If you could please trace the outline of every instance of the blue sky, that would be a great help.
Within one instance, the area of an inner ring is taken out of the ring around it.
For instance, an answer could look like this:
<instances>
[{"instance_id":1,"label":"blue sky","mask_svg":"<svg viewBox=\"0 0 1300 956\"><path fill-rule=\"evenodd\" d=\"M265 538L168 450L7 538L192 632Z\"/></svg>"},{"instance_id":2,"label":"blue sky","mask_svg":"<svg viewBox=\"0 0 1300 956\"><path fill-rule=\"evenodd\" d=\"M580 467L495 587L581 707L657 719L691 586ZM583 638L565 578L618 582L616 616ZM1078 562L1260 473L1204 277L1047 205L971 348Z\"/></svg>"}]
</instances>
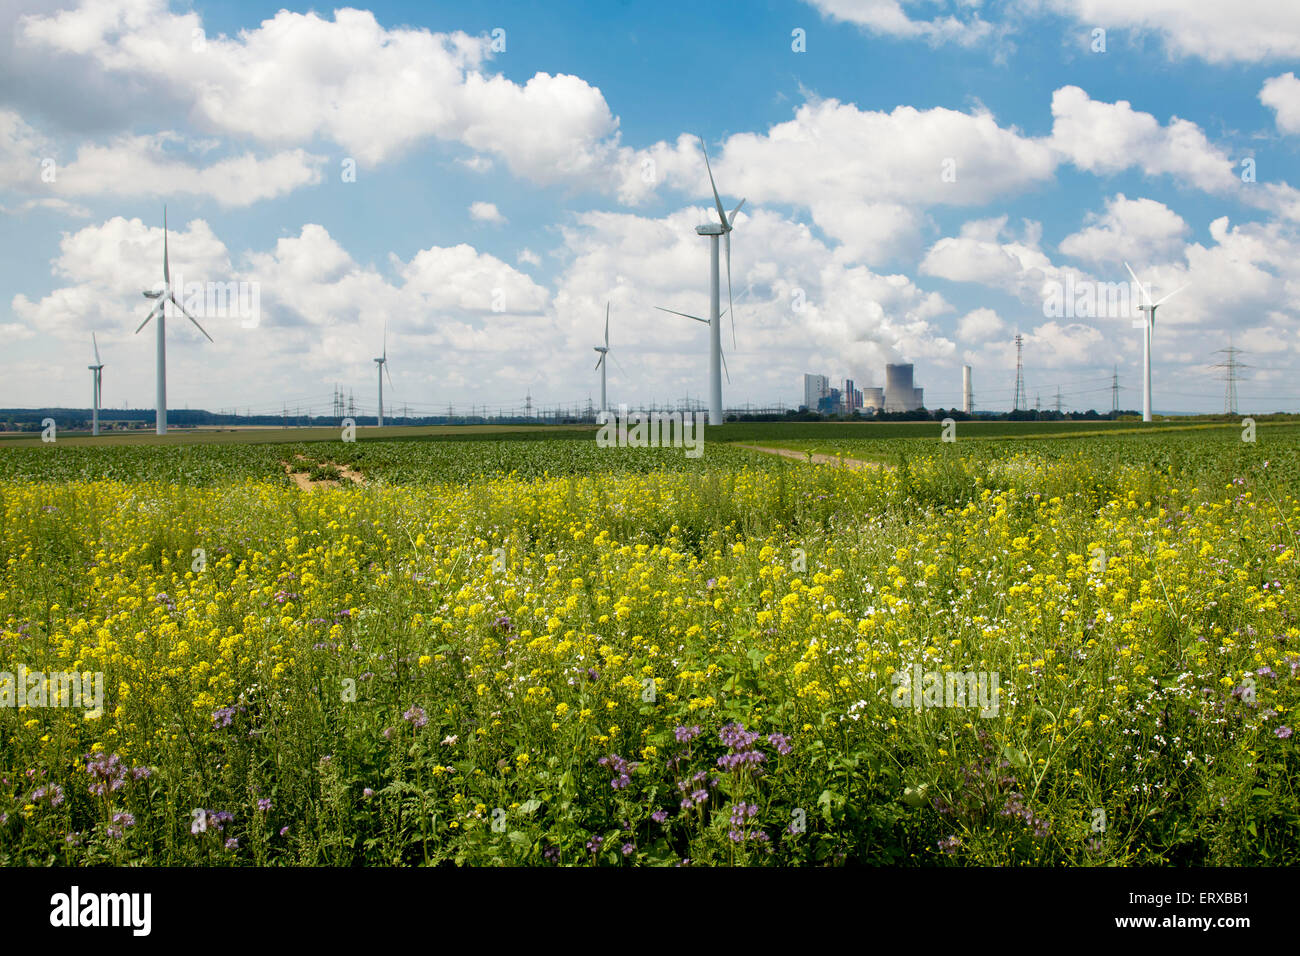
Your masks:
<instances>
[{"instance_id":1,"label":"blue sky","mask_svg":"<svg viewBox=\"0 0 1300 956\"><path fill-rule=\"evenodd\" d=\"M1141 342L1128 314L1044 315L1053 285L1126 281L1126 260L1161 293L1188 286L1159 313L1154 364L1156 410L1222 410L1223 385L1212 365L1231 336L1251 368L1239 386L1243 411L1300 406L1300 233L1300 9L1263 0L1224 4L1184 0L1009 0L999 3L869 0L727 3L376 4L349 12L249 3L183 5L162 0L21 0L0 30L0 333L0 406L88 405L89 332L97 334L105 362L105 403L152 406L153 332L132 333L149 309L139 291L161 279L161 206L168 203L172 267L198 283L241 281L260 294L257 321L203 313L213 344L176 316L168 319L169 405L268 410L296 402L324 409L337 382L373 409L373 358L387 325L394 383L387 400L417 409L583 403L600 388L592 367L606 300L613 302L611 401L652 402L705 393L707 343L702 328L653 310L656 304L698 313L707 309L707 244L692 229L712 215L697 134L707 140L724 203L748 198L734 235L733 285L740 294L725 404L799 402L804 370L881 385L885 361L912 361L931 407L958 402L962 363L973 365L977 406L1011 406L1015 331L1025 334L1028 389L1076 408L1110 408L1109 370L1118 365L1126 406L1136 406ZM805 51L792 50L792 30L804 30ZM340 178L347 160L356 161L355 183Z\"/></svg>"}]
</instances>

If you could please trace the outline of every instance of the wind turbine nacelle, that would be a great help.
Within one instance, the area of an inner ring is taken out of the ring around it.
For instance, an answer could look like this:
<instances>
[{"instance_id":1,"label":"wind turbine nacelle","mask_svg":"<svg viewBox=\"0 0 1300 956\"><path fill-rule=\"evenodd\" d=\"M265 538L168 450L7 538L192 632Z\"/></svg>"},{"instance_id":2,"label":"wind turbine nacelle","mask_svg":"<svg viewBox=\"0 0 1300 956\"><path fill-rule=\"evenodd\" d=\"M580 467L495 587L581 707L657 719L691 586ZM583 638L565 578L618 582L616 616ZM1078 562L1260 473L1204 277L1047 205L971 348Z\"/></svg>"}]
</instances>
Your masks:
<instances>
[{"instance_id":1,"label":"wind turbine nacelle","mask_svg":"<svg viewBox=\"0 0 1300 956\"><path fill-rule=\"evenodd\" d=\"M720 224L706 224L695 227L698 235L722 235L725 230Z\"/></svg>"},{"instance_id":2,"label":"wind turbine nacelle","mask_svg":"<svg viewBox=\"0 0 1300 956\"><path fill-rule=\"evenodd\" d=\"M161 287L156 289L148 290L143 290L143 295L147 298L152 299L156 299L162 296L164 291Z\"/></svg>"}]
</instances>

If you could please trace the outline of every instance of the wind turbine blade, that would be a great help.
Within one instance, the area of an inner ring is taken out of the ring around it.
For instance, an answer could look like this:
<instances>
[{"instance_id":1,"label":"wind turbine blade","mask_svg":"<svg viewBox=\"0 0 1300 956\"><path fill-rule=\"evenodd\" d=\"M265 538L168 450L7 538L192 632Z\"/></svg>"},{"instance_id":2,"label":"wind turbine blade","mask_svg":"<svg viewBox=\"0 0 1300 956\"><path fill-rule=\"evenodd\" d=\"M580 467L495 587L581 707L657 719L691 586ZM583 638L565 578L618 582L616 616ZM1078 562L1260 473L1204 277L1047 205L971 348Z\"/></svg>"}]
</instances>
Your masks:
<instances>
[{"instance_id":1,"label":"wind turbine blade","mask_svg":"<svg viewBox=\"0 0 1300 956\"><path fill-rule=\"evenodd\" d=\"M169 259L168 254L167 232L166 209L166 204L164 207L164 275L166 284L170 289Z\"/></svg>"},{"instance_id":2,"label":"wind turbine blade","mask_svg":"<svg viewBox=\"0 0 1300 956\"><path fill-rule=\"evenodd\" d=\"M1150 304L1150 297L1146 289L1138 279L1127 262L1125 260L1124 264L1126 269L1139 289L1143 298L1147 304Z\"/></svg>"},{"instance_id":3,"label":"wind turbine blade","mask_svg":"<svg viewBox=\"0 0 1300 956\"><path fill-rule=\"evenodd\" d=\"M599 370L601 366L605 359L605 355L602 353L595 366L593 370Z\"/></svg>"},{"instance_id":4,"label":"wind turbine blade","mask_svg":"<svg viewBox=\"0 0 1300 956\"><path fill-rule=\"evenodd\" d=\"M702 138L699 139L704 153L709 178L715 201L715 205L724 231L729 231L731 227L725 211L720 199L712 174L706 147Z\"/></svg>"},{"instance_id":5,"label":"wind turbine blade","mask_svg":"<svg viewBox=\"0 0 1300 956\"><path fill-rule=\"evenodd\" d=\"M734 319L734 304L732 298L731 267L731 253L730 232L728 231L723 236L725 248L727 275L728 299L728 309L731 313L731 324L733 335L733 347L736 347L736 341Z\"/></svg>"},{"instance_id":6,"label":"wind turbine blade","mask_svg":"<svg viewBox=\"0 0 1300 956\"><path fill-rule=\"evenodd\" d=\"M656 309L688 318L709 325L708 320L692 315L661 307L655 307Z\"/></svg>"},{"instance_id":7,"label":"wind turbine blade","mask_svg":"<svg viewBox=\"0 0 1300 956\"><path fill-rule=\"evenodd\" d=\"M619 370L622 374L627 375L626 371L621 365L617 358L612 356L612 353L611 353L614 363Z\"/></svg>"},{"instance_id":8,"label":"wind turbine blade","mask_svg":"<svg viewBox=\"0 0 1300 956\"><path fill-rule=\"evenodd\" d=\"M383 364L384 372L390 383L390 388L393 388L393 382L391 378L391 373L388 368L386 361Z\"/></svg>"},{"instance_id":9,"label":"wind turbine blade","mask_svg":"<svg viewBox=\"0 0 1300 956\"><path fill-rule=\"evenodd\" d=\"M102 365L102 361L98 352L97 344L97 340L94 333L92 331L92 341L94 348L95 357L97 365Z\"/></svg>"},{"instance_id":10,"label":"wind turbine blade","mask_svg":"<svg viewBox=\"0 0 1300 956\"><path fill-rule=\"evenodd\" d=\"M1174 296L1179 292L1188 287L1189 284L1185 284L1164 296L1153 304L1153 306L1158 306Z\"/></svg>"},{"instance_id":11,"label":"wind turbine blade","mask_svg":"<svg viewBox=\"0 0 1300 956\"><path fill-rule=\"evenodd\" d=\"M214 341L193 315L189 313L179 301L175 298L174 294L169 292L169 300L180 309L210 342Z\"/></svg>"},{"instance_id":12,"label":"wind turbine blade","mask_svg":"<svg viewBox=\"0 0 1300 956\"><path fill-rule=\"evenodd\" d=\"M745 198L742 198L735 208L731 212L729 215L729 224L734 224L735 217L745 202Z\"/></svg>"},{"instance_id":13,"label":"wind turbine blade","mask_svg":"<svg viewBox=\"0 0 1300 956\"><path fill-rule=\"evenodd\" d=\"M161 308L162 300L160 299L158 304L155 305L140 325L135 331L136 335L142 330Z\"/></svg>"},{"instance_id":14,"label":"wind turbine blade","mask_svg":"<svg viewBox=\"0 0 1300 956\"><path fill-rule=\"evenodd\" d=\"M725 354L720 348L719 355L722 361L723 368L727 383L730 384L729 370L728 370L725 358Z\"/></svg>"},{"instance_id":15,"label":"wind turbine blade","mask_svg":"<svg viewBox=\"0 0 1300 956\"><path fill-rule=\"evenodd\" d=\"M386 321L383 328L383 347L382 356L386 362Z\"/></svg>"},{"instance_id":16,"label":"wind turbine blade","mask_svg":"<svg viewBox=\"0 0 1300 956\"><path fill-rule=\"evenodd\" d=\"M609 331L610 309L610 304L607 300L607 309L605 331L605 347L609 348Z\"/></svg>"}]
</instances>

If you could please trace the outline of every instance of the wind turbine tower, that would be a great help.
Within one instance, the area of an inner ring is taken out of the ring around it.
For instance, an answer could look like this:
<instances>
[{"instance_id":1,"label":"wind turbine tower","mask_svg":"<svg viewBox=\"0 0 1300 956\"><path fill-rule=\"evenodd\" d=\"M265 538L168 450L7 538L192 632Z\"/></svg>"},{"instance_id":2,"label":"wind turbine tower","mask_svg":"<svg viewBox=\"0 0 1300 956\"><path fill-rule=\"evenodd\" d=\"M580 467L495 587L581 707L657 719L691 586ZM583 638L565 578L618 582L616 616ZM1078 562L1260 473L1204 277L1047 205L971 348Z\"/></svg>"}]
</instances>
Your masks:
<instances>
[{"instance_id":1,"label":"wind turbine tower","mask_svg":"<svg viewBox=\"0 0 1300 956\"><path fill-rule=\"evenodd\" d=\"M92 341L96 364L87 367L93 372L93 398L92 421L92 436L99 436L99 411L101 402L102 382L102 371L104 367L97 348L97 341L92 331Z\"/></svg>"},{"instance_id":2,"label":"wind turbine tower","mask_svg":"<svg viewBox=\"0 0 1300 956\"><path fill-rule=\"evenodd\" d=\"M731 283L731 246L730 235L733 230L735 218L745 201L743 197L729 215L724 209L713 178L704 141L700 138L719 222L696 226L696 234L710 238L710 308L708 321L696 316L667 309L660 309L705 323L710 327L709 396L709 426L723 424L722 378L725 367L725 359L722 354L720 334L720 276L719 237L723 240L726 261L729 310L732 314L733 348L735 344L734 317Z\"/></svg>"},{"instance_id":3,"label":"wind turbine tower","mask_svg":"<svg viewBox=\"0 0 1300 956\"><path fill-rule=\"evenodd\" d=\"M608 411L606 384L607 370L607 358L610 351L609 336L610 303L607 301L607 308L605 328L604 346L593 347L600 356L595 367L601 374L601 398L600 409L603 413Z\"/></svg>"},{"instance_id":4,"label":"wind turbine tower","mask_svg":"<svg viewBox=\"0 0 1300 956\"><path fill-rule=\"evenodd\" d=\"M382 356L373 360L377 364L378 382L378 400L377 427L383 427L383 387L384 374L388 374L391 387L391 375L387 370L386 347L386 325L384 331Z\"/></svg>"},{"instance_id":5,"label":"wind turbine tower","mask_svg":"<svg viewBox=\"0 0 1300 956\"><path fill-rule=\"evenodd\" d=\"M1140 282L1126 261L1124 265L1140 291L1142 302L1138 309L1146 316L1133 321L1133 328L1143 329L1143 422L1152 422L1151 377L1151 352L1156 310L1163 303L1187 286L1182 286L1158 300L1153 302L1148 291Z\"/></svg>"},{"instance_id":6,"label":"wind turbine tower","mask_svg":"<svg viewBox=\"0 0 1300 956\"><path fill-rule=\"evenodd\" d=\"M206 331L176 298L170 284L170 277L167 238L166 211L164 206L164 281L161 291L145 290L143 295L156 301L155 306L136 330L137 335L156 315L156 434L163 435L167 432L166 384L165 314L168 301L177 307L209 341L213 341Z\"/></svg>"}]
</instances>

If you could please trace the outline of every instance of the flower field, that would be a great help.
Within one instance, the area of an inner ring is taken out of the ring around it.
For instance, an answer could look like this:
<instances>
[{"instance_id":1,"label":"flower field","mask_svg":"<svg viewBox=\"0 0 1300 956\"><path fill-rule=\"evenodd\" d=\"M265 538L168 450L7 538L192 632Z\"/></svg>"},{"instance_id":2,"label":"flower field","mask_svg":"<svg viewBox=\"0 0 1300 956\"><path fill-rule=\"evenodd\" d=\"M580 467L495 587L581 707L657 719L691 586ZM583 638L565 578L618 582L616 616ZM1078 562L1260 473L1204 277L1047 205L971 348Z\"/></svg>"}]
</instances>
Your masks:
<instances>
[{"instance_id":1,"label":"flower field","mask_svg":"<svg viewBox=\"0 0 1300 956\"><path fill-rule=\"evenodd\" d=\"M0 863L38 864L356 865L360 864L705 865L1295 864L1300 861L1300 766L1292 735L1300 699L1296 539L1300 526L1300 426L1270 426L1246 444L1237 430L941 442L934 438L844 439L836 450L887 465L858 471L804 464L712 441L695 461L672 449L598 449L590 439L0 449L0 672L103 673L101 708L34 706L0 706ZM918 691L900 707L899 679L917 673L997 675L995 707L939 706ZM358 468L367 482L298 490L284 471L296 454Z\"/></svg>"}]
</instances>

